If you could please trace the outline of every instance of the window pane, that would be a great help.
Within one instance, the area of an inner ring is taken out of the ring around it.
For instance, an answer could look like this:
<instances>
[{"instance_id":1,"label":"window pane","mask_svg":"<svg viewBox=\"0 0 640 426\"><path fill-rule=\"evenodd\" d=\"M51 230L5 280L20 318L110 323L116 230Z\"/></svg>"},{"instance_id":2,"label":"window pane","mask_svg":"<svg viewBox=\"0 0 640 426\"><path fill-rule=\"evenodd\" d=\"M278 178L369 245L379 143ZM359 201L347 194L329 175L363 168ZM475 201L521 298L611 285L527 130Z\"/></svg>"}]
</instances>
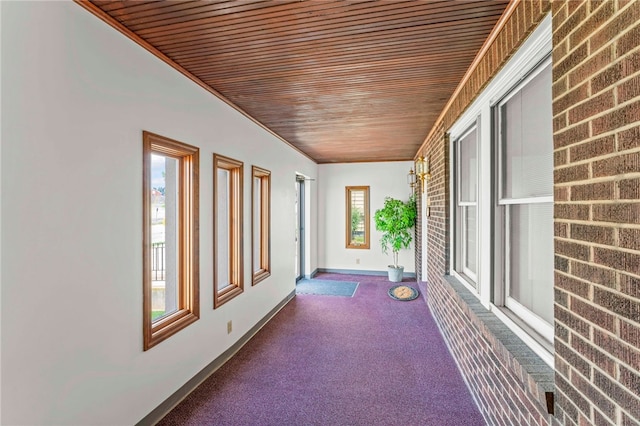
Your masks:
<instances>
[{"instance_id":1,"label":"window pane","mask_svg":"<svg viewBox=\"0 0 640 426\"><path fill-rule=\"evenodd\" d=\"M351 244L364 244L364 191L360 190L351 190Z\"/></svg>"},{"instance_id":2,"label":"window pane","mask_svg":"<svg viewBox=\"0 0 640 426\"><path fill-rule=\"evenodd\" d=\"M469 206L464 208L465 212L465 241L464 245L465 249L465 253L464 257L465 261L465 268L475 275L477 272L477 241L476 234L477 236L476 223L477 220L476 215L476 206Z\"/></svg>"},{"instance_id":3,"label":"window pane","mask_svg":"<svg viewBox=\"0 0 640 426\"><path fill-rule=\"evenodd\" d=\"M368 216L369 212L369 187L357 187L346 187L346 211L347 215L346 222L346 248L369 249L369 220Z\"/></svg>"},{"instance_id":4,"label":"window pane","mask_svg":"<svg viewBox=\"0 0 640 426\"><path fill-rule=\"evenodd\" d=\"M540 203L534 204L509 206L509 215L510 219L508 249L510 271L509 278L509 295L548 323L553 324L553 255L554 251L553 242L553 203Z\"/></svg>"},{"instance_id":5,"label":"window pane","mask_svg":"<svg viewBox=\"0 0 640 426\"><path fill-rule=\"evenodd\" d=\"M198 251L198 204L199 148L143 131L143 330L143 350L149 349L199 319L199 295L198 290L199 274Z\"/></svg>"},{"instance_id":6,"label":"window pane","mask_svg":"<svg viewBox=\"0 0 640 426\"><path fill-rule=\"evenodd\" d=\"M173 158L160 155L152 154L151 169L151 238L152 251L151 255L152 271L151 275L152 285L152 309L151 313L152 321L155 321L178 310L179 303L178 296L178 261L177 252L178 230L178 211L179 189L178 175L179 161Z\"/></svg>"},{"instance_id":7,"label":"window pane","mask_svg":"<svg viewBox=\"0 0 640 426\"><path fill-rule=\"evenodd\" d=\"M262 179L259 177L253 177L253 190L254 188L253 199L253 271L254 273L261 270L261 247L262 227L261 229L262 221L262 201L261 197L262 193Z\"/></svg>"},{"instance_id":8,"label":"window pane","mask_svg":"<svg viewBox=\"0 0 640 426\"><path fill-rule=\"evenodd\" d=\"M230 210L230 171L218 168L217 173L217 222L216 231L217 249L218 251L217 256L216 269L218 288L219 291L230 285L230 272L229 268L230 264Z\"/></svg>"},{"instance_id":9,"label":"window pane","mask_svg":"<svg viewBox=\"0 0 640 426\"><path fill-rule=\"evenodd\" d=\"M459 140L459 174L460 190L459 201L464 202L475 202L477 195L477 132L475 128L466 136Z\"/></svg>"},{"instance_id":10,"label":"window pane","mask_svg":"<svg viewBox=\"0 0 640 426\"><path fill-rule=\"evenodd\" d=\"M503 142L503 191L502 198L527 198L552 195L553 175L552 115L551 82L551 66L549 65L513 96L501 107L501 123Z\"/></svg>"}]
</instances>

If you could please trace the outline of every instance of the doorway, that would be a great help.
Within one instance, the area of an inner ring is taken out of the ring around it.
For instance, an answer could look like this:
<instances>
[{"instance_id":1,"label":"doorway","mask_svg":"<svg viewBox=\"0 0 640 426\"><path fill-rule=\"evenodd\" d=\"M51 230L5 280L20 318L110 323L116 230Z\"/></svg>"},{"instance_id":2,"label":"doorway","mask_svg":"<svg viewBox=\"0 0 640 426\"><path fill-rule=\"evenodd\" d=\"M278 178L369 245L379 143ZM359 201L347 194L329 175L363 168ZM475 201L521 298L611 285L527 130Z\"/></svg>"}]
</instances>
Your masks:
<instances>
[{"instance_id":1,"label":"doorway","mask_svg":"<svg viewBox=\"0 0 640 426\"><path fill-rule=\"evenodd\" d=\"M305 272L304 268L305 262L305 177L301 175L296 175L296 196L295 205L296 227L295 235L296 245L295 267L296 273L296 282L304 278Z\"/></svg>"}]
</instances>

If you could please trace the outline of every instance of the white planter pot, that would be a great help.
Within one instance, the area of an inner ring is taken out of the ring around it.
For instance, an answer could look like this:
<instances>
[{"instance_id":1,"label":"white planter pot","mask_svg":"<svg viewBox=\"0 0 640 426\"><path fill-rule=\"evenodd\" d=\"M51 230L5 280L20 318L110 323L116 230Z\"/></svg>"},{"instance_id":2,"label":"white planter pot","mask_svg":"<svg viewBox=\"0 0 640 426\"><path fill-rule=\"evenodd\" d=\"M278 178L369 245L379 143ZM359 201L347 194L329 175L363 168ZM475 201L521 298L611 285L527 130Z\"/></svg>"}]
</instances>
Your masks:
<instances>
[{"instance_id":1,"label":"white planter pot","mask_svg":"<svg viewBox=\"0 0 640 426\"><path fill-rule=\"evenodd\" d=\"M401 282L403 278L403 274L404 268L403 266L396 267L389 265L388 268L388 275L389 281L394 282Z\"/></svg>"}]
</instances>

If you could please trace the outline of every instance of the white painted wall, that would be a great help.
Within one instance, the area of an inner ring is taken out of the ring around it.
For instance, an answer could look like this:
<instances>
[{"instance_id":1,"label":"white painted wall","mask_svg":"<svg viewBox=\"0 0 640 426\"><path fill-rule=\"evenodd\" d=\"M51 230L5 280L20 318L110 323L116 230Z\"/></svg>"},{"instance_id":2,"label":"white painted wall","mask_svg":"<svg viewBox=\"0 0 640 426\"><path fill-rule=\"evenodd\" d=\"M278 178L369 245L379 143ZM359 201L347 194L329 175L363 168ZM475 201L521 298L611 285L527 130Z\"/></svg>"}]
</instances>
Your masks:
<instances>
[{"instance_id":1,"label":"white painted wall","mask_svg":"<svg viewBox=\"0 0 640 426\"><path fill-rule=\"evenodd\" d=\"M319 183L318 204L318 267L328 269L340 269L387 272L387 265L393 262L391 252L387 256L383 253L379 243L381 233L375 230L373 216L376 210L382 207L386 196L407 201L411 192L407 182L407 174L413 165L411 161L396 162L333 164L322 164L318 166ZM370 186L370 196L371 234L370 249L345 249L345 234L346 230L345 215L345 186ZM405 267L405 272L415 272L414 255L414 241L410 249L401 251L399 255L399 264Z\"/></svg>"},{"instance_id":2,"label":"white painted wall","mask_svg":"<svg viewBox=\"0 0 640 426\"><path fill-rule=\"evenodd\" d=\"M317 179L316 165L72 2L3 2L1 15L2 47L2 155L1 159L2 347L2 424L87 424L122 425L136 423L231 345L294 289L294 208L296 171ZM201 319L145 353L142 349L142 130L147 130L200 147L200 279ZM245 293L213 311L212 219L212 155L214 151L245 162ZM252 163L272 171L272 276L255 287L250 286L250 176ZM226 320L233 320L233 334L226 335ZM310 263L317 265L316 254L310 246ZM315 204L318 194L311 194L310 202Z\"/></svg>"}]
</instances>

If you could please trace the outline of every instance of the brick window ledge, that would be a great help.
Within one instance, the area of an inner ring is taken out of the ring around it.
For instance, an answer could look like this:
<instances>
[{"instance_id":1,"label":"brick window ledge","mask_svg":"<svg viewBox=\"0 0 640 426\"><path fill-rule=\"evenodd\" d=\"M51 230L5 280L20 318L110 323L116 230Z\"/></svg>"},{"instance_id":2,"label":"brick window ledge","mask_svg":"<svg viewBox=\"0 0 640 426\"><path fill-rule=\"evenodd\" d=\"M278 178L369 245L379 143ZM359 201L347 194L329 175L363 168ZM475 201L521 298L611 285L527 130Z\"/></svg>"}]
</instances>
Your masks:
<instances>
[{"instance_id":1,"label":"brick window ledge","mask_svg":"<svg viewBox=\"0 0 640 426\"><path fill-rule=\"evenodd\" d=\"M554 414L555 371L546 363L494 314L483 306L477 298L461 283L455 277L447 275L442 278L449 284L452 291L452 297L481 335L485 338L499 362L507 368L519 381L520 386L550 414Z\"/></svg>"}]
</instances>

